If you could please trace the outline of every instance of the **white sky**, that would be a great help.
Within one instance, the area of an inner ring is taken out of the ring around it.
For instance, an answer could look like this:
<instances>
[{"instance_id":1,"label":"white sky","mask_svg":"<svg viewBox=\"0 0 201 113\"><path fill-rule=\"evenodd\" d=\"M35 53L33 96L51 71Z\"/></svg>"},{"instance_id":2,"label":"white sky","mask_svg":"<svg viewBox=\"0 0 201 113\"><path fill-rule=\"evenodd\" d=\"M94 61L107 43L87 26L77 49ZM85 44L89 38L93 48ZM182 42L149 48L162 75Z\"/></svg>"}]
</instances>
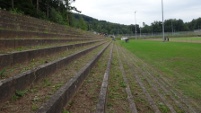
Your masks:
<instances>
[{"instance_id":1,"label":"white sky","mask_svg":"<svg viewBox=\"0 0 201 113\"><path fill-rule=\"evenodd\" d=\"M137 23L141 26L142 26L142 22L144 22L149 25L153 22L156 21L162 21L161 0L77 0L71 5L74 6L79 10L82 11L82 14L95 18L99 20L105 20L110 22L124 24L126 25L135 24L135 16L134 12L137 11L136 13L136 17ZM185 21L183 22L189 22L193 19L198 19L196 18L201 17L201 0L163 0L164 4L164 18L167 19L181 19Z\"/></svg>"}]
</instances>

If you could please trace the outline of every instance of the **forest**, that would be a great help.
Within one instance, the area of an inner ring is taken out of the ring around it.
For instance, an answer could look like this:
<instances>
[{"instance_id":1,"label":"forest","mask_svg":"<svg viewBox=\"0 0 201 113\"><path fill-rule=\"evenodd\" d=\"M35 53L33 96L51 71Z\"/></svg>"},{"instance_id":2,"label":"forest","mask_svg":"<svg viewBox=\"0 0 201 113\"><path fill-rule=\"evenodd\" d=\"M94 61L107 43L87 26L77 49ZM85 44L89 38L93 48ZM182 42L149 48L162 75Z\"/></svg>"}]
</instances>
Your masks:
<instances>
[{"instance_id":1,"label":"forest","mask_svg":"<svg viewBox=\"0 0 201 113\"><path fill-rule=\"evenodd\" d=\"M0 9L9 11L12 13L22 14L54 22L60 24L69 26L77 28L84 30L92 31L107 34L135 34L135 25L137 30L137 33L149 33L158 33L162 31L162 22L160 21L155 21L148 25L144 22L143 22L141 28L138 24L136 25L132 24L130 25L126 25L115 23L109 22L102 20L98 20L92 17L86 16L87 15L82 15L80 11L76 7L72 7L70 3L75 2L75 0L0 0ZM198 19L194 19L190 22L185 22L181 19L171 19L165 20L164 24L165 26L165 32L174 32L187 31L191 31L199 29L201 29L201 18L196 18Z\"/></svg>"}]
</instances>

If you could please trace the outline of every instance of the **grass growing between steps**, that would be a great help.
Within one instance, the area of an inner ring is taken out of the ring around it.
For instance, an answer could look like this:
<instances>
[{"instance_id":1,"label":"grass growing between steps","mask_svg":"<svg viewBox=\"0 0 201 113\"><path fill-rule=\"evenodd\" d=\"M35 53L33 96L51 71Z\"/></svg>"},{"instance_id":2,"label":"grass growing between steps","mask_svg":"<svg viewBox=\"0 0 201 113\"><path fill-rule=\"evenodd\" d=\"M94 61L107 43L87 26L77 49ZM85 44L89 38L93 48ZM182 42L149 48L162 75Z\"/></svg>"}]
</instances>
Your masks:
<instances>
[{"instance_id":1,"label":"grass growing between steps","mask_svg":"<svg viewBox=\"0 0 201 113\"><path fill-rule=\"evenodd\" d=\"M20 73L27 72L25 71L30 70L36 68L41 65L44 64L54 61L60 58L66 57L71 54L75 53L88 48L91 47L92 47L98 43L94 43L96 44L92 44L80 47L75 47L75 48L60 52L56 53L57 54L48 55L41 57L33 59L32 59L29 61L19 64L17 64L13 66L7 66L5 72L2 70L0 71L0 75L2 71L2 77L1 75L0 80L3 79L8 78L12 76L16 75Z\"/></svg>"},{"instance_id":2,"label":"grass growing between steps","mask_svg":"<svg viewBox=\"0 0 201 113\"><path fill-rule=\"evenodd\" d=\"M99 98L100 88L101 90L101 85L103 81L103 77L106 69L109 56L110 51L112 46L110 45L105 51L97 62L94 66L90 71L86 78L83 82L79 89L75 95L72 99L71 102L68 103L66 107L64 107L64 111L68 111L71 113L84 113L82 112L91 113L95 113L96 109L96 106Z\"/></svg>"},{"instance_id":3,"label":"grass growing between steps","mask_svg":"<svg viewBox=\"0 0 201 113\"><path fill-rule=\"evenodd\" d=\"M14 48L4 48L0 50L0 54L5 54L15 52L25 51L30 50L42 49L47 48L56 47L69 45L74 44L81 43L81 41L73 41L69 42L63 42L59 43L45 44L40 44L32 46L22 46Z\"/></svg>"},{"instance_id":4,"label":"grass growing between steps","mask_svg":"<svg viewBox=\"0 0 201 113\"><path fill-rule=\"evenodd\" d=\"M195 102L198 106L201 105L200 101L201 97L201 73L200 69L201 65L201 44L191 43L168 42L149 41L145 40L131 40L129 43L119 42L119 44L127 49L140 58L146 62L151 65L160 72L157 76L164 75L162 77L168 80L172 86L183 92L186 95L195 101Z\"/></svg>"},{"instance_id":5,"label":"grass growing between steps","mask_svg":"<svg viewBox=\"0 0 201 113\"><path fill-rule=\"evenodd\" d=\"M130 112L129 108L129 104L127 99L127 95L125 89L126 85L123 79L123 78L119 64L118 57L118 55L116 49L113 49L112 61L110 69L109 81L108 88L107 101L106 112L109 113L117 113L115 112L122 113L128 113Z\"/></svg>"},{"instance_id":6,"label":"grass growing between steps","mask_svg":"<svg viewBox=\"0 0 201 113\"><path fill-rule=\"evenodd\" d=\"M53 94L62 86L66 83L84 66L102 49L104 45L101 46L84 55L79 58L74 60L67 65L58 70L54 73L50 75L46 76L46 78L42 79L37 82L32 83L31 87L27 86L27 89L18 91L17 90L13 97L14 101L10 100L5 103L6 104L0 105L0 112L19 113L35 113L35 111L37 111L43 103L47 102L48 98L49 100Z\"/></svg>"},{"instance_id":7,"label":"grass growing between steps","mask_svg":"<svg viewBox=\"0 0 201 113\"><path fill-rule=\"evenodd\" d=\"M6 69L5 68L1 70L0 73L0 79L4 78L5 77Z\"/></svg>"},{"instance_id":8,"label":"grass growing between steps","mask_svg":"<svg viewBox=\"0 0 201 113\"><path fill-rule=\"evenodd\" d=\"M136 105L136 106L138 113L154 113L154 112L149 104L148 100L145 98L147 98L143 91L143 90L140 86L136 79L135 80L134 74L136 74L136 70L132 69L131 70L128 64L129 61L126 61L129 59L125 58L124 57L124 56L131 57L127 55L129 54L128 53L126 54L121 50L122 48L120 50L120 46L119 48L120 58L121 58L125 73L125 75L128 80L129 85L131 90L131 92L133 96L133 100Z\"/></svg>"}]
</instances>

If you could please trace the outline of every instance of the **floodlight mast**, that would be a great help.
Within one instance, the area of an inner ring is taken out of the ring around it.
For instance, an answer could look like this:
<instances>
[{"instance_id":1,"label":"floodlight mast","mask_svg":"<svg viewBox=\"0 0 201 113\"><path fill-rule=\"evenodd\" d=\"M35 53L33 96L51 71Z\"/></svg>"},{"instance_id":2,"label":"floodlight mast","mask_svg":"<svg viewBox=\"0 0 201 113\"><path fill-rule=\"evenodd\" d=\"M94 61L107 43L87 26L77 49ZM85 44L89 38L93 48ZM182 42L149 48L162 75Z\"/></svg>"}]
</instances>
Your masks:
<instances>
[{"instance_id":1,"label":"floodlight mast","mask_svg":"<svg viewBox=\"0 0 201 113\"><path fill-rule=\"evenodd\" d=\"M135 14L135 37L137 40L137 33L136 20L136 11L134 12Z\"/></svg>"},{"instance_id":2,"label":"floodlight mast","mask_svg":"<svg viewBox=\"0 0 201 113\"><path fill-rule=\"evenodd\" d=\"M163 4L163 0L161 0L162 13L162 37L163 41L165 41L165 37L164 34L165 36L164 31L164 13Z\"/></svg>"}]
</instances>

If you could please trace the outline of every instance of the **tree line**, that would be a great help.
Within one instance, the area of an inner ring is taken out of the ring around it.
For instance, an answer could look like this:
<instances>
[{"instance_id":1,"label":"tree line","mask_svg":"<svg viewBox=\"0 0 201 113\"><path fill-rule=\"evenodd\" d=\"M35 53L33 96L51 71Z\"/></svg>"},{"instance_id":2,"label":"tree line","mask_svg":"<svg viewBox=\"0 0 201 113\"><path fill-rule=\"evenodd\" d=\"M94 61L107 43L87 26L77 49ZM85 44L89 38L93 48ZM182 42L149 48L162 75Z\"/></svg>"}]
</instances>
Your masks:
<instances>
[{"instance_id":1,"label":"tree line","mask_svg":"<svg viewBox=\"0 0 201 113\"><path fill-rule=\"evenodd\" d=\"M79 12L76 8L71 6L71 3L76 1L74 0L0 0L0 8L3 10L12 11L10 12L16 13L23 14L38 18L49 20L57 23L62 24L70 25L72 21L72 16L70 12L73 10Z\"/></svg>"},{"instance_id":2,"label":"tree line","mask_svg":"<svg viewBox=\"0 0 201 113\"><path fill-rule=\"evenodd\" d=\"M162 22L160 21L155 21L148 25L144 22L143 22L141 28L138 24L136 25L126 25L115 23L113 23L101 20L98 20L91 17L80 14L79 14L81 12L77 10L77 8L71 6L71 3L76 1L74 0L0 0L0 9L11 11L11 12L23 14L38 18L43 19L49 20L60 24L78 28L84 30L94 31L96 32L108 34L135 34L135 30L138 33L150 33L157 33L162 32ZM194 19L190 22L185 22L184 23L182 19L171 19L165 20L164 24L165 26L165 32L171 32L188 31L192 31L197 29L201 29L201 18L197 18L199 19ZM79 12L79 13L73 13L72 14L72 10Z\"/></svg>"},{"instance_id":3,"label":"tree line","mask_svg":"<svg viewBox=\"0 0 201 113\"><path fill-rule=\"evenodd\" d=\"M164 21L165 29L164 28L165 32L173 32L188 31L192 31L197 29L201 29L201 18L197 18L199 19L194 19L190 22L183 22L183 20L181 19L169 19ZM143 22L142 33L153 33L162 32L162 22L160 21L154 21L153 24L152 22L150 26L149 26L144 23Z\"/></svg>"},{"instance_id":4,"label":"tree line","mask_svg":"<svg viewBox=\"0 0 201 113\"><path fill-rule=\"evenodd\" d=\"M148 34L155 33L161 33L162 31L162 22L160 21L155 21L148 25L144 22L143 22L141 27L140 28L139 24L133 25L135 24L127 25L126 25L114 23L109 22L95 19L84 15L81 15L84 19L86 23L88 26L88 30L93 31L95 31L108 34L135 34L135 30L139 35L140 31L142 33L150 33ZM183 20L181 19L169 19L164 21L165 28L165 32L172 32L189 31L193 31L199 29L201 29L201 18L196 18L198 19L194 19L190 22L183 22ZM78 15L77 13L76 15ZM136 27L136 31L135 29Z\"/></svg>"}]
</instances>

